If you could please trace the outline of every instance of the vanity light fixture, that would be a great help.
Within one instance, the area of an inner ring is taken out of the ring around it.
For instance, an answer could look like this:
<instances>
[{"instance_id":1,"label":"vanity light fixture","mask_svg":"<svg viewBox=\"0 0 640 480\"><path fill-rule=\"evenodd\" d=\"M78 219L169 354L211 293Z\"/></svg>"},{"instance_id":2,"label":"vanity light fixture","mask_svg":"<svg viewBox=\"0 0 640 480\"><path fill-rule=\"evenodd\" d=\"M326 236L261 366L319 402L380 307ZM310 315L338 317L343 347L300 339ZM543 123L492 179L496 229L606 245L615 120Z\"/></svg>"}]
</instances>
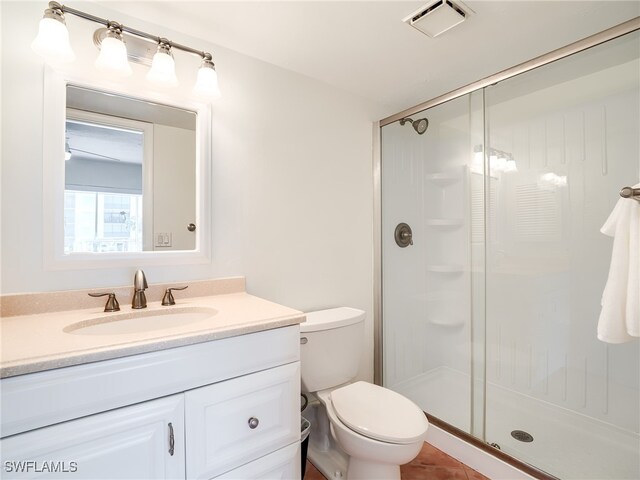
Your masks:
<instances>
[{"instance_id":1,"label":"vanity light fixture","mask_svg":"<svg viewBox=\"0 0 640 480\"><path fill-rule=\"evenodd\" d=\"M213 98L217 98L221 96L218 84L217 73L211 55L205 52L201 66L198 71L197 79L193 89L193 92L197 95Z\"/></svg>"},{"instance_id":2,"label":"vanity light fixture","mask_svg":"<svg viewBox=\"0 0 640 480\"><path fill-rule=\"evenodd\" d=\"M178 82L175 71L175 62L171 50L171 44L167 39L161 38L158 43L157 52L154 54L151 68L147 74L146 78L153 83L164 86L177 86Z\"/></svg>"},{"instance_id":3,"label":"vanity light fixture","mask_svg":"<svg viewBox=\"0 0 640 480\"><path fill-rule=\"evenodd\" d=\"M202 61L194 88L194 93L207 98L215 98L220 96L217 75L211 54L114 22L61 4L55 1L50 1L41 21L38 34L31 47L34 51L45 58L46 63L56 64L71 62L76 59L69 41L69 36L65 21L65 14L70 14L106 26L106 33L100 42L101 51L95 63L96 67L102 71L110 73L117 77L130 76L132 72L128 59L141 60L128 54L123 38L123 33L127 34L129 40L136 37L157 44L157 50L153 57L151 69L147 75L147 79L154 83L167 86L177 86L178 82L175 71L175 63L172 52L177 49L200 57Z\"/></svg>"},{"instance_id":4,"label":"vanity light fixture","mask_svg":"<svg viewBox=\"0 0 640 480\"><path fill-rule=\"evenodd\" d=\"M116 77L124 77L132 75L132 70L129 64L128 60L126 47L123 40L122 33L122 27L116 22L108 22L106 37L102 40L100 53L95 62L95 66L101 71L109 73Z\"/></svg>"},{"instance_id":5,"label":"vanity light fixture","mask_svg":"<svg viewBox=\"0 0 640 480\"><path fill-rule=\"evenodd\" d=\"M75 60L75 54L72 49L70 44L68 31L66 25L64 12L60 5L52 1L45 11L42 19L40 20L38 33L31 45L32 50L43 57L49 62L54 64L59 63L69 63Z\"/></svg>"}]
</instances>

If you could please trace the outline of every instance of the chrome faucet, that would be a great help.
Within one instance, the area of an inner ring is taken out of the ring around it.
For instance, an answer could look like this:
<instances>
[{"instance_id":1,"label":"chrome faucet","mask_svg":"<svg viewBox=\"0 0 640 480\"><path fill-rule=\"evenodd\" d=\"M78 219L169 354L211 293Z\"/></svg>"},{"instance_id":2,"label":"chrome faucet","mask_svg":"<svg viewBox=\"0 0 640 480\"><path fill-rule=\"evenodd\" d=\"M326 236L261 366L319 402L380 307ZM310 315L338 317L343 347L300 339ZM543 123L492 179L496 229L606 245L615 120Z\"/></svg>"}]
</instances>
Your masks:
<instances>
[{"instance_id":1,"label":"chrome faucet","mask_svg":"<svg viewBox=\"0 0 640 480\"><path fill-rule=\"evenodd\" d=\"M134 293L132 303L132 309L141 309L147 307L147 303L145 294L144 290L149 287L148 286L144 272L139 268L134 275Z\"/></svg>"}]
</instances>

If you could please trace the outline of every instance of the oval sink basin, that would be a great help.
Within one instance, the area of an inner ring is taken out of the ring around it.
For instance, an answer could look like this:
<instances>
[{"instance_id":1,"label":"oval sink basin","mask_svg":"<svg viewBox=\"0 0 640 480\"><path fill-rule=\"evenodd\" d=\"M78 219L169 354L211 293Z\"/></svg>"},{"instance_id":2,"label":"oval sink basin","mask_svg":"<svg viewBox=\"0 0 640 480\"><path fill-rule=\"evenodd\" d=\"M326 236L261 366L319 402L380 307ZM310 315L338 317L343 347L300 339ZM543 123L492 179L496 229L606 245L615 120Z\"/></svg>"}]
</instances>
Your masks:
<instances>
[{"instance_id":1,"label":"oval sink basin","mask_svg":"<svg viewBox=\"0 0 640 480\"><path fill-rule=\"evenodd\" d=\"M109 314L75 323L64 328L65 333L83 335L112 335L140 333L183 326L201 321L216 315L217 309L202 307L178 307L165 310L146 311L146 310Z\"/></svg>"}]
</instances>

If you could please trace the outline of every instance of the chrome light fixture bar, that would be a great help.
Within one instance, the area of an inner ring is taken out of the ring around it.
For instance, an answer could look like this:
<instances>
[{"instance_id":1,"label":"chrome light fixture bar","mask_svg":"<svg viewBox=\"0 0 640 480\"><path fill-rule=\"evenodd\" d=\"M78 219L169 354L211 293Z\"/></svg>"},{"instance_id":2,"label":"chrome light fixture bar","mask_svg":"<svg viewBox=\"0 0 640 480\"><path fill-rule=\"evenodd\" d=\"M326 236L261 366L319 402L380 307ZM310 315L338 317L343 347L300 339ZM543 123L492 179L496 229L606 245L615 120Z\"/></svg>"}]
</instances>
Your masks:
<instances>
[{"instance_id":1,"label":"chrome light fixture bar","mask_svg":"<svg viewBox=\"0 0 640 480\"><path fill-rule=\"evenodd\" d=\"M202 61L194 91L195 94L212 97L219 96L219 89L214 64L210 53L200 50L139 30L61 4L55 1L50 1L40 24L38 35L32 44L32 49L51 63L63 62L67 63L76 59L70 45L65 20L65 14L70 14L105 26L108 30L106 38L102 42L101 52L96 62L98 68L112 72L120 76L130 75L130 67L127 60L125 67L123 53L127 52L123 42L123 33L136 36L156 43L159 46L147 79L157 83L170 86L177 85L172 50L177 49L200 57ZM158 66L153 69L157 59Z\"/></svg>"}]
</instances>

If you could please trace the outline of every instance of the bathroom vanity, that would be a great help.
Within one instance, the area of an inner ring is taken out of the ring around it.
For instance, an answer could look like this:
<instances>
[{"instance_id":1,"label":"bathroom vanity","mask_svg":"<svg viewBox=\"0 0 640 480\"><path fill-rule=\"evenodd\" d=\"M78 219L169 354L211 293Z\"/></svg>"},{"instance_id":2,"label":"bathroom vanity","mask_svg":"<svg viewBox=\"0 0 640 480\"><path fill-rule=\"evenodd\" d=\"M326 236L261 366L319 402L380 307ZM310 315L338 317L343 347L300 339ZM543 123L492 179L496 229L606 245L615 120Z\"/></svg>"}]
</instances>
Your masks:
<instances>
[{"instance_id":1,"label":"bathroom vanity","mask_svg":"<svg viewBox=\"0 0 640 480\"><path fill-rule=\"evenodd\" d=\"M281 478L294 479L300 477L299 354L299 323L305 319L302 313L240 292L181 300L179 312L216 312L187 324L134 332L116 333L90 329L83 332L79 325L98 326L108 315L99 308L3 318L2 389L1 449L3 478L30 478L55 469L54 477L101 478ZM152 302L144 313L148 317L168 315L169 309ZM112 317L118 322L141 318L122 307L129 318Z\"/></svg>"}]
</instances>

